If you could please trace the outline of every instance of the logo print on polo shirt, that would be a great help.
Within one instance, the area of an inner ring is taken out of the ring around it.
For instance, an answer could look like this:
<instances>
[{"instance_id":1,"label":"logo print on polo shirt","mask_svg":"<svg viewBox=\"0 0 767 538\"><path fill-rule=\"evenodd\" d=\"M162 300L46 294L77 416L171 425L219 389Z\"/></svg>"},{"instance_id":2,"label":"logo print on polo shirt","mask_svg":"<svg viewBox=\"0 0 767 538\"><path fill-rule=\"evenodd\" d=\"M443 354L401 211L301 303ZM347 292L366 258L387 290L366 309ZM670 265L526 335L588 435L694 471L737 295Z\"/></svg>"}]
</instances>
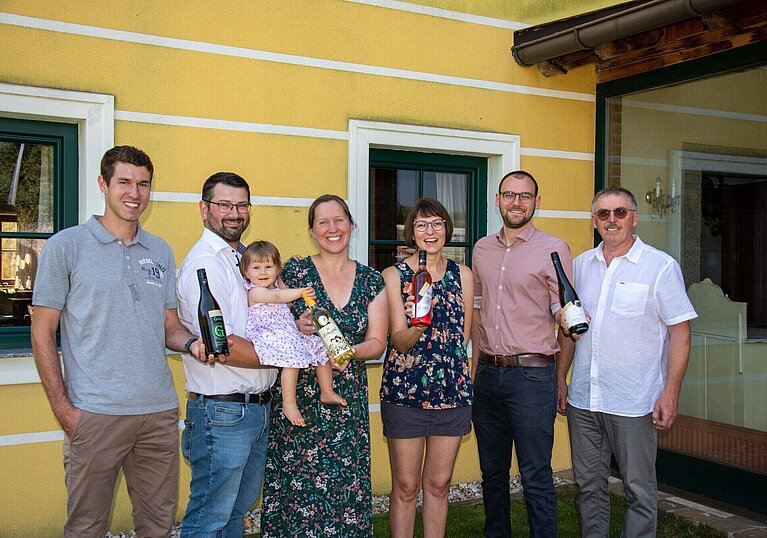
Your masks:
<instances>
[{"instance_id":1,"label":"logo print on polo shirt","mask_svg":"<svg viewBox=\"0 0 767 538\"><path fill-rule=\"evenodd\" d=\"M166 271L166 267L159 263L147 258L139 260L139 263L146 283L157 287L161 287L164 279L164 275Z\"/></svg>"}]
</instances>

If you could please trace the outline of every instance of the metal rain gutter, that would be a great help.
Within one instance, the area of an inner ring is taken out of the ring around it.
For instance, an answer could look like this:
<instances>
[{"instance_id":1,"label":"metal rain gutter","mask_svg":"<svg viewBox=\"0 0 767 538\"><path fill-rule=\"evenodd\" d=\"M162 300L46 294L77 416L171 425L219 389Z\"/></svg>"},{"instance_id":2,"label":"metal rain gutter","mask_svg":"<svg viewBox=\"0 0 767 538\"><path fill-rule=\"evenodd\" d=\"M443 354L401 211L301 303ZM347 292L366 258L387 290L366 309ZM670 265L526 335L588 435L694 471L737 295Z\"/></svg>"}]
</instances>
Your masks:
<instances>
[{"instance_id":1,"label":"metal rain gutter","mask_svg":"<svg viewBox=\"0 0 767 538\"><path fill-rule=\"evenodd\" d=\"M690 18L701 17L715 11L743 2L745 0L651 0L645 3L629 5L625 10L620 10L590 21L577 24L577 17L573 20L574 26L524 43L516 44L518 36L531 30L530 28L515 32L515 44L512 48L513 57L520 65L527 66L579 51L592 49L599 45L679 22Z\"/></svg>"}]
</instances>

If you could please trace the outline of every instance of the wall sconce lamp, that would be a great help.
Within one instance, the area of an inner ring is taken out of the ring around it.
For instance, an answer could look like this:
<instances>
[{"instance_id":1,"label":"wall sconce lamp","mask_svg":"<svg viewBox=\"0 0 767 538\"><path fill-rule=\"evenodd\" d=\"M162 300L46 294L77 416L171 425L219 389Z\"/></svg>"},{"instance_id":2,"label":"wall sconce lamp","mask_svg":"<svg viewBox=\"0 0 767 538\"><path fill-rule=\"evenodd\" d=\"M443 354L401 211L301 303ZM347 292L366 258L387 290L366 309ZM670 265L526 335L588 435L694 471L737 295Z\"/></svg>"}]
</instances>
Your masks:
<instances>
[{"instance_id":1,"label":"wall sconce lamp","mask_svg":"<svg viewBox=\"0 0 767 538\"><path fill-rule=\"evenodd\" d=\"M652 213L651 218L655 218L656 211L661 219L662 219L664 213L669 210L673 213L679 202L680 195L675 195L674 183L672 181L672 190L671 195L662 192L660 176L658 176L655 183L655 191L651 190L646 193L645 199L652 208Z\"/></svg>"}]
</instances>

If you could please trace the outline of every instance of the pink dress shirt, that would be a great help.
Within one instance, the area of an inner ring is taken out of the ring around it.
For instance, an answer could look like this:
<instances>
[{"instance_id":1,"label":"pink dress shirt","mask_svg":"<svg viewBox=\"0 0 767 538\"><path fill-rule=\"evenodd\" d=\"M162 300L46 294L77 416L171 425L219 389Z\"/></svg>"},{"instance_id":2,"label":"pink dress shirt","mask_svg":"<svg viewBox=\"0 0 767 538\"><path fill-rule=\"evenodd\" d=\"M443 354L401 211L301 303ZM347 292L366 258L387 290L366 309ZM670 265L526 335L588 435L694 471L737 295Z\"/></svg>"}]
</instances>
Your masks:
<instances>
[{"instance_id":1,"label":"pink dress shirt","mask_svg":"<svg viewBox=\"0 0 767 538\"><path fill-rule=\"evenodd\" d=\"M572 256L568 243L536 228L529 221L506 246L502 230L479 240L474 247L472 264L475 283L475 319L479 321L478 341L473 343L474 357L481 351L489 355L511 355L519 353L539 353L551 356L560 350L556 337L554 316L560 309L557 277L549 254L554 251L558 252L565 271L572 282Z\"/></svg>"}]
</instances>

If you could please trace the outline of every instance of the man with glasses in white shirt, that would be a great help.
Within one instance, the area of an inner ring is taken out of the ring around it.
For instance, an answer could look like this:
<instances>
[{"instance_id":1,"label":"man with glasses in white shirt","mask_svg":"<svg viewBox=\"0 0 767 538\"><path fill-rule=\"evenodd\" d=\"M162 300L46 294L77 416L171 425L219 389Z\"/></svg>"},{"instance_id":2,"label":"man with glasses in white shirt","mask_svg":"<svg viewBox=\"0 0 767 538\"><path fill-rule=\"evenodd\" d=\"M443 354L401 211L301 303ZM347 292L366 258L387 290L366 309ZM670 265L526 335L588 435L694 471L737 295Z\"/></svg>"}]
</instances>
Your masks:
<instances>
[{"instance_id":1,"label":"man with glasses in white shirt","mask_svg":"<svg viewBox=\"0 0 767 538\"><path fill-rule=\"evenodd\" d=\"M240 257L245 248L240 239L250 222L250 195L248 183L239 175L229 172L218 172L207 179L203 186L199 207L205 228L200 239L190 251L180 268L177 288L180 320L194 334L200 334L197 312L200 294L197 269L206 269L209 286L220 307L231 346L229 355L210 365L193 360L187 355L182 355L188 393L185 426L182 436L182 454L191 466L190 497L182 524L181 537L224 536L242 536L244 531L243 517L258 499L264 474L270 418L271 387L276 378L276 368L261 368L253 346L245 334L248 308L247 295L239 267Z\"/></svg>"},{"instance_id":2,"label":"man with glasses in white shirt","mask_svg":"<svg viewBox=\"0 0 767 538\"><path fill-rule=\"evenodd\" d=\"M557 365L558 388L558 411L568 417L574 476L578 489L576 500L583 537L604 537L609 533L610 499L608 494L611 454L615 456L623 482L627 503L622 532L625 537L655 537L657 518L657 490L655 464L657 448L656 431L670 428L677 415L677 403L690 352L690 320L697 316L687 295L680 267L671 256L644 243L633 233L638 223L637 201L630 191L618 186L610 186L596 194L592 203L592 223L604 241L599 246L580 255L574 261L575 286L584 307L591 317L590 329L578 339L575 349L575 361L568 393L566 375L574 358L567 347Z\"/></svg>"}]
</instances>

